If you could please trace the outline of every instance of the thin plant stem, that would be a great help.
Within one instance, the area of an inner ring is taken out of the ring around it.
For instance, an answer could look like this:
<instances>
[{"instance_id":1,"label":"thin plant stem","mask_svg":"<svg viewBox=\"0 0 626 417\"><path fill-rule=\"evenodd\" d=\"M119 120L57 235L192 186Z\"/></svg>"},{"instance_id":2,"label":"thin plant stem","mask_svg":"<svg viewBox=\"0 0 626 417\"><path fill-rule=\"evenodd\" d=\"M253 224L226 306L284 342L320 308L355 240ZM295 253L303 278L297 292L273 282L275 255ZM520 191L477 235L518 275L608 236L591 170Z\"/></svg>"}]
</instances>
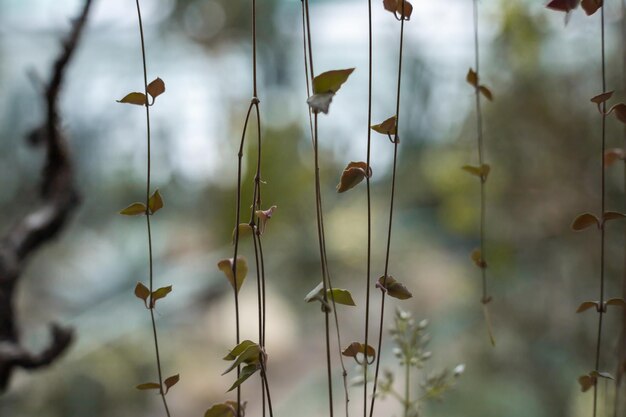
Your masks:
<instances>
[{"instance_id":1,"label":"thin plant stem","mask_svg":"<svg viewBox=\"0 0 626 417\"><path fill-rule=\"evenodd\" d=\"M370 172L371 152L371 141L372 107L373 51L372 6L371 0L368 0L368 110L367 137L366 172ZM367 211L367 248L366 283L366 292L364 346L367 348L369 340L370 293L371 277L371 237L372 233L371 226L371 192L370 175L366 175ZM363 417L367 416L368 359L366 358L363 365L363 379L364 383L363 396Z\"/></svg>"},{"instance_id":2,"label":"thin plant stem","mask_svg":"<svg viewBox=\"0 0 626 417\"><path fill-rule=\"evenodd\" d=\"M409 410L411 402L410 401L410 370L411 366L409 360L407 360L405 366L405 390L404 417L408 417Z\"/></svg>"},{"instance_id":3,"label":"thin plant stem","mask_svg":"<svg viewBox=\"0 0 626 417\"><path fill-rule=\"evenodd\" d=\"M393 218L395 194L398 151L398 147L400 140L398 135L400 118L401 81L403 54L404 25L405 21L405 0L402 0L402 14L400 20L400 36L397 83L396 102L396 123L393 143L394 145L394 153L392 171L392 177L390 203L385 260L383 280L382 286L385 288L389 271L389 266ZM380 363L383 335L383 330L386 292L382 289L381 294L381 304L376 362L371 403L369 413L369 417L373 416L380 367Z\"/></svg>"},{"instance_id":4,"label":"thin plant stem","mask_svg":"<svg viewBox=\"0 0 626 417\"><path fill-rule=\"evenodd\" d=\"M598 327L595 357L595 370L600 371L600 365L602 341L603 318L605 311L604 305L605 289L605 222L600 229L601 234L600 255L600 287L598 316ZM605 169L605 161L604 156L606 148L606 102L602 102L601 136L601 213L604 217L605 210L606 192ZM601 22L601 59L602 67L601 71L602 85L602 91L606 92L606 71L605 48L605 19L604 6L602 6L600 16ZM593 413L593 417L597 416L598 388L597 382L594 386Z\"/></svg>"},{"instance_id":5,"label":"thin plant stem","mask_svg":"<svg viewBox=\"0 0 626 417\"><path fill-rule=\"evenodd\" d=\"M148 211L150 197L151 179L151 148L150 107L148 101L148 90L147 63L145 49L145 41L141 11L139 0L136 0L136 5L140 35L143 68L145 104L146 110L147 146L147 168L146 191L146 218L148 241L149 269L149 290L152 295L154 289L153 278L153 260L152 237L150 218L150 214ZM159 391L167 417L171 416L165 395L165 391L163 388L163 375L159 349L158 337L154 313L154 303L150 295L150 311L152 330L155 350L159 387Z\"/></svg>"}]
</instances>

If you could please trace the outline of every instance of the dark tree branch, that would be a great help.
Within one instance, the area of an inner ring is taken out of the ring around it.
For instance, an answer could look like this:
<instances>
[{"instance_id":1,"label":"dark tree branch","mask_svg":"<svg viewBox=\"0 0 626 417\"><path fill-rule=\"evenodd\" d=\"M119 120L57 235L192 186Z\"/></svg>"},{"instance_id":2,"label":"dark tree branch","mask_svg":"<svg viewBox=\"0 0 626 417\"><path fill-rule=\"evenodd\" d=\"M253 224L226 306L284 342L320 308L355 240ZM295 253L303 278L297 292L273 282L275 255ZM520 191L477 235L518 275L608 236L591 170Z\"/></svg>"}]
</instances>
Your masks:
<instances>
[{"instance_id":1,"label":"dark tree branch","mask_svg":"<svg viewBox=\"0 0 626 417\"><path fill-rule=\"evenodd\" d=\"M78 18L73 21L70 34L62 43L62 49L54 64L51 78L43 93L46 107L46 120L29 134L28 139L31 144L45 147L46 157L41 180L41 202L14 224L0 240L0 391L4 392L7 388L12 374L16 367L31 370L50 365L65 351L72 341L73 331L51 323L51 341L48 347L38 354L33 353L21 345L14 307L14 291L24 269L27 258L44 244L57 236L65 225L70 215L78 205L80 198L74 183L73 166L67 143L59 127L60 118L57 103L68 65L75 51L86 23L92 0L86 0Z\"/></svg>"}]
</instances>

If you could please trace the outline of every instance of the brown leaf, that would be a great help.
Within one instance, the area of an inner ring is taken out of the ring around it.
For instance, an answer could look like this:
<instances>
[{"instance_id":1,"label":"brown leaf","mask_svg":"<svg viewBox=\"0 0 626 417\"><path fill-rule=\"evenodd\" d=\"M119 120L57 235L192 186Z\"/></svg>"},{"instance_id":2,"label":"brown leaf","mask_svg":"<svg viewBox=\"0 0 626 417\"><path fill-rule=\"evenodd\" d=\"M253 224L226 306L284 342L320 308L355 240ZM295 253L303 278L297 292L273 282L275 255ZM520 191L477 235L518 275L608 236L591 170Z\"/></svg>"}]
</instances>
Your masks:
<instances>
[{"instance_id":1,"label":"brown leaf","mask_svg":"<svg viewBox=\"0 0 626 417\"><path fill-rule=\"evenodd\" d=\"M162 197L161 196L158 189L149 197L149 201L148 205L150 214L154 214L164 206Z\"/></svg>"},{"instance_id":2,"label":"brown leaf","mask_svg":"<svg viewBox=\"0 0 626 417\"><path fill-rule=\"evenodd\" d=\"M376 125L371 125L371 129L379 133L389 135L396 135L396 116L392 116L381 123Z\"/></svg>"},{"instance_id":3,"label":"brown leaf","mask_svg":"<svg viewBox=\"0 0 626 417\"><path fill-rule=\"evenodd\" d=\"M607 114L609 114L615 111L615 115L619 121L626 124L626 104L622 103L618 103L611 108Z\"/></svg>"},{"instance_id":4,"label":"brown leaf","mask_svg":"<svg viewBox=\"0 0 626 417\"><path fill-rule=\"evenodd\" d=\"M578 381L581 387L582 392L586 392L587 391L591 388L596 385L597 379L597 377L588 375L584 375L580 377L579 376Z\"/></svg>"},{"instance_id":5,"label":"brown leaf","mask_svg":"<svg viewBox=\"0 0 626 417\"><path fill-rule=\"evenodd\" d=\"M554 10L566 12L566 13L571 11L577 7L580 0L551 0L546 6L546 7Z\"/></svg>"},{"instance_id":6,"label":"brown leaf","mask_svg":"<svg viewBox=\"0 0 626 417\"><path fill-rule=\"evenodd\" d=\"M604 161L605 167L609 166L613 164L617 161L620 160L624 160L624 153L623 149L617 148L613 148L605 151L604 157Z\"/></svg>"},{"instance_id":7,"label":"brown leaf","mask_svg":"<svg viewBox=\"0 0 626 417\"><path fill-rule=\"evenodd\" d=\"M603 221L606 222L612 220L621 219L626 217L626 215L623 214L618 212L610 211L608 211L604 213L603 217Z\"/></svg>"},{"instance_id":8,"label":"brown leaf","mask_svg":"<svg viewBox=\"0 0 626 417\"><path fill-rule=\"evenodd\" d=\"M135 288L134 293L136 297L142 299L147 308L147 300L150 295L150 291L145 285L140 282L138 282Z\"/></svg>"},{"instance_id":9,"label":"brown leaf","mask_svg":"<svg viewBox=\"0 0 626 417\"><path fill-rule=\"evenodd\" d=\"M398 18L406 20L410 20L413 11L413 7L411 3L409 1L405 0L397 0L396 15ZM404 6L404 14L403 11L403 4Z\"/></svg>"},{"instance_id":10,"label":"brown leaf","mask_svg":"<svg viewBox=\"0 0 626 417\"><path fill-rule=\"evenodd\" d=\"M479 267L480 268L487 268L487 264L482 257L482 253L480 249L474 249L471 254L471 258L475 265Z\"/></svg>"},{"instance_id":11,"label":"brown leaf","mask_svg":"<svg viewBox=\"0 0 626 417\"><path fill-rule=\"evenodd\" d=\"M376 356L376 351L372 346L363 344L358 342L352 342L349 346L342 351L342 355L348 357L352 357L360 363L357 359L357 355L360 354L365 355L373 361ZM368 359L367 359L368 363L373 363Z\"/></svg>"},{"instance_id":12,"label":"brown leaf","mask_svg":"<svg viewBox=\"0 0 626 417\"><path fill-rule=\"evenodd\" d=\"M169 389L178 383L180 379L180 375L176 374L167 378L163 382L166 388L165 393L166 395L169 390Z\"/></svg>"},{"instance_id":13,"label":"brown leaf","mask_svg":"<svg viewBox=\"0 0 626 417\"><path fill-rule=\"evenodd\" d=\"M593 15L603 4L603 0L582 0L581 3L582 8L583 8L588 16Z\"/></svg>"},{"instance_id":14,"label":"brown leaf","mask_svg":"<svg viewBox=\"0 0 626 417\"><path fill-rule=\"evenodd\" d=\"M605 92L595 96L589 100L592 102L598 104L605 102L610 99L614 92L615 91L608 91L610 92Z\"/></svg>"},{"instance_id":15,"label":"brown leaf","mask_svg":"<svg viewBox=\"0 0 626 417\"><path fill-rule=\"evenodd\" d=\"M606 300L606 305L609 306L626 307L626 302L624 299L620 298L614 298L607 301Z\"/></svg>"},{"instance_id":16,"label":"brown leaf","mask_svg":"<svg viewBox=\"0 0 626 417\"><path fill-rule=\"evenodd\" d=\"M169 286L163 287L156 290L152 292L151 299L151 307L154 308L157 301L158 300L166 297L172 290L172 286L171 285Z\"/></svg>"},{"instance_id":17,"label":"brown leaf","mask_svg":"<svg viewBox=\"0 0 626 417\"><path fill-rule=\"evenodd\" d=\"M378 286L386 291L389 296L402 300L408 299L412 297L412 293L401 283L396 280L391 276L385 277L383 276L378 279Z\"/></svg>"},{"instance_id":18,"label":"brown leaf","mask_svg":"<svg viewBox=\"0 0 626 417\"><path fill-rule=\"evenodd\" d=\"M158 78L157 78L151 82L147 87L147 91L149 95L153 97L153 99L155 99L160 95L165 92L165 85L162 79Z\"/></svg>"},{"instance_id":19,"label":"brown leaf","mask_svg":"<svg viewBox=\"0 0 626 417\"><path fill-rule=\"evenodd\" d=\"M478 76L476 72L471 68L470 68L466 76L466 81L471 85L474 87L477 87L478 85Z\"/></svg>"},{"instance_id":20,"label":"brown leaf","mask_svg":"<svg viewBox=\"0 0 626 417\"><path fill-rule=\"evenodd\" d=\"M479 90L482 95L490 101L493 101L493 96L491 91L486 86L482 85L480 87L479 85Z\"/></svg>"},{"instance_id":21,"label":"brown leaf","mask_svg":"<svg viewBox=\"0 0 626 417\"><path fill-rule=\"evenodd\" d=\"M344 170L341 176L340 181L336 188L338 193L342 193L353 188L361 182L367 177L371 177L372 173L370 168L368 169L366 162L350 162Z\"/></svg>"},{"instance_id":22,"label":"brown leaf","mask_svg":"<svg viewBox=\"0 0 626 417\"><path fill-rule=\"evenodd\" d=\"M597 311L598 307L598 302L590 301L586 301L582 303L581 303L577 310L576 309L576 313L580 313L585 311L591 308L596 308Z\"/></svg>"},{"instance_id":23,"label":"brown leaf","mask_svg":"<svg viewBox=\"0 0 626 417\"><path fill-rule=\"evenodd\" d=\"M598 218L592 214L588 213L583 213L576 218L570 227L575 231L580 231L585 229L595 224L599 229L600 225L600 222Z\"/></svg>"},{"instance_id":24,"label":"brown leaf","mask_svg":"<svg viewBox=\"0 0 626 417\"><path fill-rule=\"evenodd\" d=\"M138 105L146 105L146 97L143 93L137 92L133 92L128 94L120 100L117 100L117 102Z\"/></svg>"}]
</instances>

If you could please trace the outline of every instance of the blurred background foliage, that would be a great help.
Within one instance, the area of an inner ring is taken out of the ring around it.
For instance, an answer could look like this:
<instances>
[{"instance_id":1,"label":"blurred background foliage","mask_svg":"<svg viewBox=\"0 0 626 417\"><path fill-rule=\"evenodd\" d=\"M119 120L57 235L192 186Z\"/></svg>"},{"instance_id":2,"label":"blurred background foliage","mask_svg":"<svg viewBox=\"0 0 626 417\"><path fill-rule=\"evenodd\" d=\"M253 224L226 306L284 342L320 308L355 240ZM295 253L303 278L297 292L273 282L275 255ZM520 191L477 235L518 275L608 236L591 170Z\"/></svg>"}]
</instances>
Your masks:
<instances>
[{"instance_id":1,"label":"blurred background foliage","mask_svg":"<svg viewBox=\"0 0 626 417\"><path fill-rule=\"evenodd\" d=\"M481 312L479 274L468 255L477 244L478 182L459 168L476 162L472 89L464 81L473 60L471 0L428 2L416 0L413 17L406 27L398 190L390 272L410 287L415 297L401 305L418 319L429 318L435 367L466 363L466 373L444 401L427 406L425 416L544 417L588 415L592 394L580 394L575 377L592 370L596 316L573 313L581 301L597 298L599 235L590 231L574 234L568 227L578 212L599 212L600 157L599 116L589 99L600 92L599 16L587 17L578 9L565 27L562 14L546 10L537 0L493 0L480 3L482 80L495 94L495 102L485 104L487 159L493 167L488 186L488 227L493 320L498 346L490 348ZM20 284L17 306L27 345L44 346L47 322L54 318L76 327L78 339L67 356L48 370L34 374L19 373L0 402L1 416L79 417L160 415L158 397L132 388L155 374L149 319L131 290L147 275L145 223L116 215L116 211L143 195L146 150L143 115L139 108L114 103L126 93L142 88L141 60L134 5L130 0L97 0L87 31L71 69L61 105L84 199L79 211L61 238L34 257ZM215 263L231 254L230 241L234 218L237 145L251 91L250 1L239 0L156 0L144 3L149 78L163 77L168 89L153 108L153 174L167 204L154 221L156 285L174 284L174 293L160 304L158 317L165 374L180 372L181 381L168 396L176 416L200 416L211 403L225 400L231 376L219 377L227 365L220 358L234 344L233 307L230 289ZM260 91L264 147L264 206L279 206L264 238L268 284L268 329L269 376L276 415L323 416L327 413L321 312L317 306L303 303L303 296L321 280L315 230L312 155L306 112L300 0L259 1ZM359 306L340 309L343 341L360 340L363 330L366 222L365 187L338 196L334 189L344 165L351 160L364 160L367 130L367 1L313 1L311 7L316 71L356 66L357 70L333 102L330 115L320 118L321 171L330 267L337 286L351 290ZM46 77L60 41L81 1L0 0L0 230L4 230L35 200L42 155L27 146L24 135L43 117L37 79ZM374 122L382 121L393 113L398 23L374 0ZM374 135L372 152L374 229L373 278L382 275L392 147L384 137ZM609 88L623 101L620 1L606 3ZM624 249L623 225L615 224L608 234L608 296L620 296ZM256 338L256 291L251 279L242 291L243 337ZM608 314L602 367L614 373L620 314ZM608 170L608 209L621 210L624 205L622 167ZM251 415L258 415L259 392L257 378L243 386ZM608 147L622 146L622 127L610 117ZM253 172L247 156L243 208L249 205ZM400 415L397 403L380 400L377 415ZM396 368L389 337L382 352L384 367ZM340 370L335 371L337 398L341 398ZM247 155L255 150L255 133L251 130ZM388 303L388 327L391 323L395 303ZM244 242L243 254L252 257L250 242ZM373 312L378 312L378 294L374 291ZM360 401L351 402L353 413L359 413Z\"/></svg>"}]
</instances>

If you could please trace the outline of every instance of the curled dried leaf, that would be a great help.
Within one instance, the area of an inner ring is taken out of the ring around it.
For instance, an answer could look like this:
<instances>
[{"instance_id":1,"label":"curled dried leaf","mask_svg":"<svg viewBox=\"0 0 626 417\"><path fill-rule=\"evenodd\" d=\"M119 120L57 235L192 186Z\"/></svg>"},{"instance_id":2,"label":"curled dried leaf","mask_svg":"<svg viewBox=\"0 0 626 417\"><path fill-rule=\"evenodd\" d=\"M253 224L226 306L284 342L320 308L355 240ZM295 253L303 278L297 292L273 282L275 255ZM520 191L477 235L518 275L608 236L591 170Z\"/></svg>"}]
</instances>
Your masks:
<instances>
[{"instance_id":1,"label":"curled dried leaf","mask_svg":"<svg viewBox=\"0 0 626 417\"><path fill-rule=\"evenodd\" d=\"M172 387L178 383L180 379L180 375L176 374L167 378L163 382L166 388L164 394L168 394L167 393L171 387Z\"/></svg>"},{"instance_id":2,"label":"curled dried leaf","mask_svg":"<svg viewBox=\"0 0 626 417\"><path fill-rule=\"evenodd\" d=\"M572 223L571 228L575 231L580 231L585 229L595 224L600 229L600 222L598 218L594 215L590 213L583 213L576 218Z\"/></svg>"},{"instance_id":3,"label":"curled dried leaf","mask_svg":"<svg viewBox=\"0 0 626 417\"><path fill-rule=\"evenodd\" d=\"M349 190L357 185L365 179L371 177L372 173L371 168L368 167L366 162L350 162L344 170L340 179L340 181L336 188L338 193L342 193Z\"/></svg>"},{"instance_id":4,"label":"curled dried leaf","mask_svg":"<svg viewBox=\"0 0 626 417\"><path fill-rule=\"evenodd\" d=\"M594 103L599 104L603 103L609 100L612 96L614 92L615 91L608 91L610 92L605 92L600 94L593 97L590 101Z\"/></svg>"},{"instance_id":5,"label":"curled dried leaf","mask_svg":"<svg viewBox=\"0 0 626 417\"><path fill-rule=\"evenodd\" d=\"M120 211L119 214L130 216L145 214L146 214L147 210L145 204L139 202L135 202Z\"/></svg>"},{"instance_id":6,"label":"curled dried leaf","mask_svg":"<svg viewBox=\"0 0 626 417\"><path fill-rule=\"evenodd\" d=\"M122 103L138 105L146 105L147 103L147 99L145 95L145 94L138 92L132 92L124 96L121 100L117 100L117 102Z\"/></svg>"},{"instance_id":7,"label":"curled dried leaf","mask_svg":"<svg viewBox=\"0 0 626 417\"><path fill-rule=\"evenodd\" d=\"M371 126L371 129L379 133L387 135L396 135L396 115L387 119L381 123L376 125Z\"/></svg>"},{"instance_id":8,"label":"curled dried leaf","mask_svg":"<svg viewBox=\"0 0 626 417\"><path fill-rule=\"evenodd\" d=\"M266 227L267 223L272 217L274 212L277 208L278 207L274 205L269 208L270 209L264 210L257 210L255 213L259 220L259 233L262 234L265 232Z\"/></svg>"},{"instance_id":9,"label":"curled dried leaf","mask_svg":"<svg viewBox=\"0 0 626 417\"><path fill-rule=\"evenodd\" d=\"M584 375L580 377L579 376L578 381L581 387L581 391L584 392L588 391L591 388L596 385L597 381L597 377L589 375Z\"/></svg>"},{"instance_id":10,"label":"curled dried leaf","mask_svg":"<svg viewBox=\"0 0 626 417\"><path fill-rule=\"evenodd\" d=\"M626 302L624 299L620 298L614 298L606 301L606 305L608 306L625 307L626 307Z\"/></svg>"},{"instance_id":11,"label":"curled dried leaf","mask_svg":"<svg viewBox=\"0 0 626 417\"><path fill-rule=\"evenodd\" d=\"M487 268L487 264L485 260L483 259L481 250L477 248L472 251L471 256L472 261L480 268Z\"/></svg>"},{"instance_id":12,"label":"curled dried leaf","mask_svg":"<svg viewBox=\"0 0 626 417\"><path fill-rule=\"evenodd\" d=\"M626 217L626 215L622 213L612 211L608 211L603 214L603 221L606 222L612 220L621 219Z\"/></svg>"},{"instance_id":13,"label":"curled dried leaf","mask_svg":"<svg viewBox=\"0 0 626 417\"><path fill-rule=\"evenodd\" d=\"M376 351L372 346L363 344L358 342L352 342L349 346L342 351L342 355L348 357L354 358L357 363L361 364L357 356L360 354L366 357L368 364L372 364L376 356Z\"/></svg>"},{"instance_id":14,"label":"curled dried leaf","mask_svg":"<svg viewBox=\"0 0 626 417\"><path fill-rule=\"evenodd\" d=\"M476 88L478 85L478 76L476 72L471 68L470 68L466 76L466 81L471 85Z\"/></svg>"},{"instance_id":15,"label":"curled dried leaf","mask_svg":"<svg viewBox=\"0 0 626 417\"><path fill-rule=\"evenodd\" d=\"M618 120L626 124L626 104L622 103L615 104L608 112L607 114L610 114L614 112Z\"/></svg>"},{"instance_id":16,"label":"curled dried leaf","mask_svg":"<svg viewBox=\"0 0 626 417\"><path fill-rule=\"evenodd\" d=\"M150 291L145 285L140 282L138 282L135 288L134 293L136 297L144 301L144 303L148 308L147 301L147 300L150 295Z\"/></svg>"},{"instance_id":17,"label":"curled dried leaf","mask_svg":"<svg viewBox=\"0 0 626 417\"><path fill-rule=\"evenodd\" d=\"M385 291L390 296L397 299L404 300L408 299L412 297L412 293L401 283L391 276L387 276L385 280L385 276L381 276L378 281L377 286Z\"/></svg>"},{"instance_id":18,"label":"curled dried leaf","mask_svg":"<svg viewBox=\"0 0 626 417\"><path fill-rule=\"evenodd\" d=\"M479 90L482 95L490 101L493 101L493 95L490 89L487 87L483 85L481 85L480 87L479 85Z\"/></svg>"}]
</instances>

